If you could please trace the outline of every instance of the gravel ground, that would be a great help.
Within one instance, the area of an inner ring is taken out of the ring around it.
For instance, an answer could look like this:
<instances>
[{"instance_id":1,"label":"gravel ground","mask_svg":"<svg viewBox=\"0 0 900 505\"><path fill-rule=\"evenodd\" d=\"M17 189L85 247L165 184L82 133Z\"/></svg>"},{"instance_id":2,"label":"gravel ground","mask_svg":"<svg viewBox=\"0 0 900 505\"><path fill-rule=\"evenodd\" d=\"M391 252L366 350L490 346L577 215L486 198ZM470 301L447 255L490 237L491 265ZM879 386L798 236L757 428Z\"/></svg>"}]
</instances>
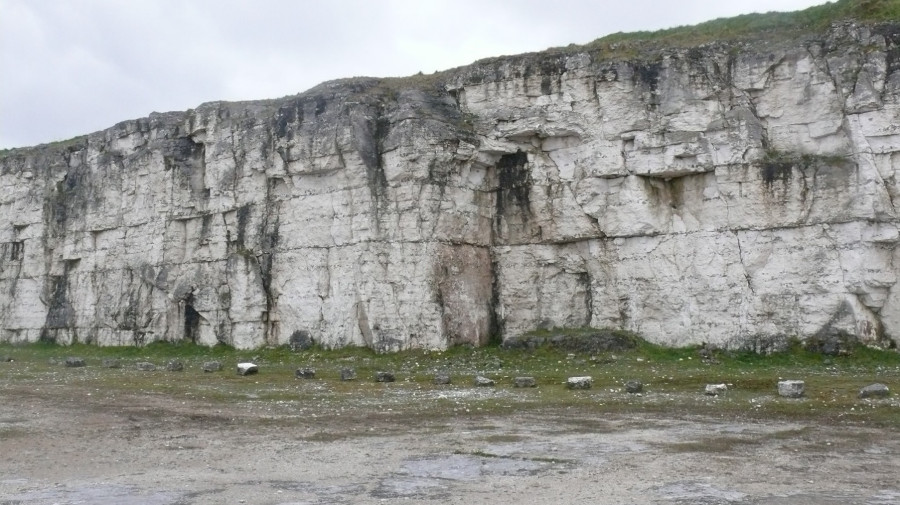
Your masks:
<instances>
[{"instance_id":1,"label":"gravel ground","mask_svg":"<svg viewBox=\"0 0 900 505\"><path fill-rule=\"evenodd\" d=\"M186 400L159 392L107 394L75 384L55 383L42 388L7 381L0 389L0 504L107 504L132 505L217 504L282 504L456 503L475 504L791 504L900 504L900 437L894 430L855 424L748 421L739 419L623 413L599 415L582 407L527 408L490 414L460 410L438 418L416 416L417 407L427 402L480 395L512 395L516 392L453 386L423 394L396 387L388 403L343 391L339 409L333 405L317 414L315 406L245 397L231 401Z\"/></svg>"}]
</instances>

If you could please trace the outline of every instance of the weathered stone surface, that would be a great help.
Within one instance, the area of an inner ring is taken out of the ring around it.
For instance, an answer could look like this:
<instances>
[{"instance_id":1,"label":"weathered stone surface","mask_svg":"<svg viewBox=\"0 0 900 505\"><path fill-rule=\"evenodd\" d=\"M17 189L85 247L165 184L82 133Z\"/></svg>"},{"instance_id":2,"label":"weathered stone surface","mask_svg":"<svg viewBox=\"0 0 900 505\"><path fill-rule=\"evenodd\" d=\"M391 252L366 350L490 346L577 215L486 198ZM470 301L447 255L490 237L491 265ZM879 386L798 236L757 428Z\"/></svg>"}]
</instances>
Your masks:
<instances>
[{"instance_id":1,"label":"weathered stone surface","mask_svg":"<svg viewBox=\"0 0 900 505\"><path fill-rule=\"evenodd\" d=\"M641 393L643 390L643 383L638 380L630 380L626 382L625 387L626 392L632 394Z\"/></svg>"},{"instance_id":2,"label":"weathered stone surface","mask_svg":"<svg viewBox=\"0 0 900 505\"><path fill-rule=\"evenodd\" d=\"M506 338L501 344L503 348L512 349L533 349L544 346L562 350L586 353L598 353L614 351L621 351L635 348L638 340L634 334L623 331L603 329L598 330L590 329L583 330L549 331L538 334L530 333Z\"/></svg>"},{"instance_id":3,"label":"weathered stone surface","mask_svg":"<svg viewBox=\"0 0 900 505\"><path fill-rule=\"evenodd\" d=\"M242 363L238 363L236 367L237 374L243 376L255 374L259 373L259 368L256 364L249 362Z\"/></svg>"},{"instance_id":4,"label":"weathered stone surface","mask_svg":"<svg viewBox=\"0 0 900 505\"><path fill-rule=\"evenodd\" d=\"M375 382L395 382L395 375L390 372L380 371L375 373Z\"/></svg>"},{"instance_id":5,"label":"weathered stone surface","mask_svg":"<svg viewBox=\"0 0 900 505\"><path fill-rule=\"evenodd\" d=\"M356 380L357 376L355 369L351 368L342 368L340 371L340 380L345 381Z\"/></svg>"},{"instance_id":6,"label":"weathered stone surface","mask_svg":"<svg viewBox=\"0 0 900 505\"><path fill-rule=\"evenodd\" d=\"M474 378L473 382L474 386L479 387L491 387L495 385L494 380L484 376L479 375Z\"/></svg>"},{"instance_id":7,"label":"weathered stone surface","mask_svg":"<svg viewBox=\"0 0 900 505\"><path fill-rule=\"evenodd\" d=\"M79 367L83 367L87 365L84 359L79 357L67 357L64 363L66 367L73 367L71 368Z\"/></svg>"},{"instance_id":8,"label":"weathered stone surface","mask_svg":"<svg viewBox=\"0 0 900 505\"><path fill-rule=\"evenodd\" d=\"M222 371L223 367L222 363L218 361L207 361L202 364L202 371L208 373Z\"/></svg>"},{"instance_id":9,"label":"weathered stone surface","mask_svg":"<svg viewBox=\"0 0 900 505\"><path fill-rule=\"evenodd\" d=\"M592 387L593 381L592 377L588 376L578 376L574 377L569 377L567 380L566 385L568 389L578 390L585 389L589 389Z\"/></svg>"},{"instance_id":10,"label":"weathered stone surface","mask_svg":"<svg viewBox=\"0 0 900 505\"><path fill-rule=\"evenodd\" d=\"M295 376L298 378L307 379L311 379L315 378L316 370L312 368L308 367L304 367L302 368L298 368L295 372Z\"/></svg>"},{"instance_id":11,"label":"weathered stone surface","mask_svg":"<svg viewBox=\"0 0 900 505\"><path fill-rule=\"evenodd\" d=\"M890 394L889 388L884 384L880 383L876 383L864 387L860 389L858 396L860 398L881 398L888 397Z\"/></svg>"},{"instance_id":12,"label":"weathered stone surface","mask_svg":"<svg viewBox=\"0 0 900 505\"><path fill-rule=\"evenodd\" d=\"M205 104L186 112L155 114L68 142L0 153L0 274L0 341L140 345L160 340L249 348L276 345L366 346L381 351L485 343L492 334L507 340L537 328L623 328L665 345L711 344L766 352L786 345L789 336L820 343L828 354L841 339L877 346L900 342L900 236L897 204L900 191L900 65L896 64L898 25L876 28L845 23L799 41L711 44L696 48L649 51L633 61L604 59L602 52L551 52L488 60L433 76L433 83L355 79L326 83L295 97L268 101Z\"/></svg>"},{"instance_id":13,"label":"weathered stone surface","mask_svg":"<svg viewBox=\"0 0 900 505\"><path fill-rule=\"evenodd\" d=\"M805 382L801 380L784 380L778 382L777 386L778 394L783 397L790 398L802 398L805 394Z\"/></svg>"},{"instance_id":14,"label":"weathered stone surface","mask_svg":"<svg viewBox=\"0 0 900 505\"><path fill-rule=\"evenodd\" d=\"M513 383L514 381L514 387L519 388L533 388L537 386L536 379L530 376L524 376L520 377L515 377Z\"/></svg>"},{"instance_id":15,"label":"weathered stone surface","mask_svg":"<svg viewBox=\"0 0 900 505\"><path fill-rule=\"evenodd\" d=\"M155 371L156 369L156 365L152 363L148 362L139 362L135 364L136 369L140 370L141 371Z\"/></svg>"},{"instance_id":16,"label":"weathered stone surface","mask_svg":"<svg viewBox=\"0 0 900 505\"><path fill-rule=\"evenodd\" d=\"M708 396L717 396L726 393L729 387L725 384L707 384L704 389L704 394Z\"/></svg>"},{"instance_id":17,"label":"weathered stone surface","mask_svg":"<svg viewBox=\"0 0 900 505\"><path fill-rule=\"evenodd\" d=\"M184 363L179 360L169 360L166 365L166 371L177 371L179 372L184 370Z\"/></svg>"}]
</instances>

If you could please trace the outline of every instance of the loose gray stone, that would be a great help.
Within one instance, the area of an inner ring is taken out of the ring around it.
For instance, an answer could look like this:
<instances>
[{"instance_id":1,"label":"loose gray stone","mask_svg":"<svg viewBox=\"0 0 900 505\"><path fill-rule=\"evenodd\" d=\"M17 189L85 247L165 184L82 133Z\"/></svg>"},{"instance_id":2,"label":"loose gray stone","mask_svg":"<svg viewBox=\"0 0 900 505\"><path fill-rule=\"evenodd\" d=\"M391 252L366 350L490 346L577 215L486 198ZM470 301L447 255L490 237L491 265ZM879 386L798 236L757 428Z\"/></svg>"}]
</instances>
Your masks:
<instances>
[{"instance_id":1,"label":"loose gray stone","mask_svg":"<svg viewBox=\"0 0 900 505\"><path fill-rule=\"evenodd\" d=\"M495 382L491 379L483 376L476 376L474 380L474 385L478 387L487 387L494 386Z\"/></svg>"},{"instance_id":2,"label":"loose gray stone","mask_svg":"<svg viewBox=\"0 0 900 505\"><path fill-rule=\"evenodd\" d=\"M208 373L222 371L223 367L222 363L218 361L207 361L202 364L202 368L203 372L207 372Z\"/></svg>"},{"instance_id":3,"label":"loose gray stone","mask_svg":"<svg viewBox=\"0 0 900 505\"><path fill-rule=\"evenodd\" d=\"M313 368L306 367L302 368L298 368L295 372L295 376L298 378L307 379L311 379L315 378L316 371Z\"/></svg>"},{"instance_id":4,"label":"loose gray stone","mask_svg":"<svg viewBox=\"0 0 900 505\"><path fill-rule=\"evenodd\" d=\"M343 368L340 372L340 377L341 381L345 381L356 380L357 376L355 369L351 368Z\"/></svg>"},{"instance_id":5,"label":"loose gray stone","mask_svg":"<svg viewBox=\"0 0 900 505\"><path fill-rule=\"evenodd\" d=\"M15 360L10 356L2 356L4 357L0 358L0 361L5 362L12 362Z\"/></svg>"},{"instance_id":6,"label":"loose gray stone","mask_svg":"<svg viewBox=\"0 0 900 505\"><path fill-rule=\"evenodd\" d=\"M243 363L237 363L237 374L243 376L251 375L253 374L257 374L259 370L257 365L253 363L249 362Z\"/></svg>"},{"instance_id":7,"label":"loose gray stone","mask_svg":"<svg viewBox=\"0 0 900 505\"><path fill-rule=\"evenodd\" d=\"M121 361L117 359L110 358L102 359L102 366L105 368L109 368L114 369L121 368Z\"/></svg>"},{"instance_id":8,"label":"loose gray stone","mask_svg":"<svg viewBox=\"0 0 900 505\"><path fill-rule=\"evenodd\" d=\"M179 360L170 360L166 365L166 371L176 371L178 372L183 371L184 367L183 363Z\"/></svg>"},{"instance_id":9,"label":"loose gray stone","mask_svg":"<svg viewBox=\"0 0 900 505\"><path fill-rule=\"evenodd\" d=\"M537 386L535 377L526 376L518 377L514 378L514 386L517 388L533 388Z\"/></svg>"},{"instance_id":10,"label":"loose gray stone","mask_svg":"<svg viewBox=\"0 0 900 505\"><path fill-rule=\"evenodd\" d=\"M889 388L885 384L879 383L875 383L861 388L858 397L861 398L881 398L888 397L890 394Z\"/></svg>"},{"instance_id":11,"label":"loose gray stone","mask_svg":"<svg viewBox=\"0 0 900 505\"><path fill-rule=\"evenodd\" d=\"M717 396L723 394L727 392L728 388L726 384L706 384L704 391L705 395L710 396Z\"/></svg>"},{"instance_id":12,"label":"loose gray stone","mask_svg":"<svg viewBox=\"0 0 900 505\"><path fill-rule=\"evenodd\" d=\"M451 383L451 377L449 373L440 372L434 375L433 379L433 383L437 385L446 385Z\"/></svg>"},{"instance_id":13,"label":"loose gray stone","mask_svg":"<svg viewBox=\"0 0 900 505\"><path fill-rule=\"evenodd\" d=\"M65 367L83 367L87 365L84 359L79 357L67 357L65 361Z\"/></svg>"},{"instance_id":14,"label":"loose gray stone","mask_svg":"<svg viewBox=\"0 0 900 505\"><path fill-rule=\"evenodd\" d=\"M573 390L591 389L593 380L591 376L577 376L575 377L569 377L566 384L567 388Z\"/></svg>"},{"instance_id":15,"label":"loose gray stone","mask_svg":"<svg viewBox=\"0 0 900 505\"><path fill-rule=\"evenodd\" d=\"M800 380L785 380L783 381L779 381L777 385L778 394L783 397L790 398L800 398L804 396L805 392L805 382Z\"/></svg>"},{"instance_id":16,"label":"loose gray stone","mask_svg":"<svg viewBox=\"0 0 900 505\"><path fill-rule=\"evenodd\" d=\"M375 375L375 382L395 382L395 375L390 372L378 371Z\"/></svg>"},{"instance_id":17,"label":"loose gray stone","mask_svg":"<svg viewBox=\"0 0 900 505\"><path fill-rule=\"evenodd\" d=\"M148 362L139 362L135 365L138 370L143 371L155 371L157 366L152 363Z\"/></svg>"},{"instance_id":18,"label":"loose gray stone","mask_svg":"<svg viewBox=\"0 0 900 505\"><path fill-rule=\"evenodd\" d=\"M631 380L626 382L625 387L626 392L632 394L641 393L643 389L643 385L641 381L637 380Z\"/></svg>"}]
</instances>

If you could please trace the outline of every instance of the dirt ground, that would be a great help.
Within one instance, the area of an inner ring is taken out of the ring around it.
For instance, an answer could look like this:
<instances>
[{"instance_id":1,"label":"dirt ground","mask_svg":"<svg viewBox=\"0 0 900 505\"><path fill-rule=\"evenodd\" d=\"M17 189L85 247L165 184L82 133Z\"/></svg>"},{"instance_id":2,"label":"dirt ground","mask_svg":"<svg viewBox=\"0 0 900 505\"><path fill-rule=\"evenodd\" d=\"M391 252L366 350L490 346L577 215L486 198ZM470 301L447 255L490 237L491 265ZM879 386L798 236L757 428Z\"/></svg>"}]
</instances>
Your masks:
<instances>
[{"instance_id":1,"label":"dirt ground","mask_svg":"<svg viewBox=\"0 0 900 505\"><path fill-rule=\"evenodd\" d=\"M336 407L324 409L291 401L256 400L251 396L234 402L188 401L159 392L112 394L73 385L52 384L45 387L8 383L0 388L0 504L106 504L143 505L206 504L367 504L371 503L564 504L900 504L900 437L895 431L856 425L747 421L723 418L616 414L602 415L579 408L527 408L489 415L463 411L437 419L411 415L421 403L450 396L497 395L496 391L457 386L416 395L398 387L387 402L351 396Z\"/></svg>"}]
</instances>

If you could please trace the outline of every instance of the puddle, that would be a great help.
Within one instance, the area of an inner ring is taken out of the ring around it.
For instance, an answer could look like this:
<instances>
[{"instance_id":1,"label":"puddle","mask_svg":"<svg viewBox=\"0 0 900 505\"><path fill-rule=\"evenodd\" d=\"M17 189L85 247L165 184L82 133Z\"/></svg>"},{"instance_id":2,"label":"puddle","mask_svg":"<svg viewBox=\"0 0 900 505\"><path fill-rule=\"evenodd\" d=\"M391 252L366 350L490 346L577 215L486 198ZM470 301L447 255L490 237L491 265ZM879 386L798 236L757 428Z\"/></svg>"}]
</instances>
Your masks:
<instances>
[{"instance_id":1,"label":"puddle","mask_svg":"<svg viewBox=\"0 0 900 505\"><path fill-rule=\"evenodd\" d=\"M626 440L621 440L613 442L598 442L596 437L580 437L574 439L553 443L541 441L528 441L512 443L493 444L485 447L484 452L493 455L509 458L513 458L570 463L577 463L595 466L606 464L610 455L619 454L645 452L649 448L644 444Z\"/></svg>"},{"instance_id":2,"label":"puddle","mask_svg":"<svg viewBox=\"0 0 900 505\"><path fill-rule=\"evenodd\" d=\"M769 497L756 499L751 502L754 505L897 505L900 501L900 490L882 490L866 498L859 495L830 495L806 493L801 493L787 496Z\"/></svg>"},{"instance_id":3,"label":"puddle","mask_svg":"<svg viewBox=\"0 0 900 505\"><path fill-rule=\"evenodd\" d=\"M414 477L462 481L473 481L488 475L532 475L548 464L546 463L527 460L467 455L452 455L421 459L411 460L404 463L404 467L401 473Z\"/></svg>"},{"instance_id":4,"label":"puddle","mask_svg":"<svg viewBox=\"0 0 900 505\"><path fill-rule=\"evenodd\" d=\"M663 499L685 504L698 505L722 505L735 503L739 503L748 495L735 491L730 491L717 488L710 484L698 482L685 481L669 484L655 489Z\"/></svg>"},{"instance_id":5,"label":"puddle","mask_svg":"<svg viewBox=\"0 0 900 505\"><path fill-rule=\"evenodd\" d=\"M95 505L176 505L182 497L179 493L167 492L150 492L146 493L131 487L108 485L61 487L30 492L6 497L4 503L11 503L19 505L42 505L46 504L61 505L90 504Z\"/></svg>"},{"instance_id":6,"label":"puddle","mask_svg":"<svg viewBox=\"0 0 900 505\"><path fill-rule=\"evenodd\" d=\"M866 503L866 505L895 505L900 503L900 490L882 490L871 497Z\"/></svg>"},{"instance_id":7,"label":"puddle","mask_svg":"<svg viewBox=\"0 0 900 505\"><path fill-rule=\"evenodd\" d=\"M514 459L499 457L487 457L471 455L449 455L415 459L406 461L400 471L383 480L371 495L378 498L417 497L440 498L448 496L450 486L455 483L474 482L489 476L526 476L533 475L548 467L549 463L520 459Z\"/></svg>"},{"instance_id":8,"label":"puddle","mask_svg":"<svg viewBox=\"0 0 900 505\"><path fill-rule=\"evenodd\" d=\"M324 486L309 482L275 481L268 481L268 484L272 487L279 490L308 494L315 497L313 501L307 503L314 503L318 505L335 504L340 504L347 503L346 499L351 496L361 496L365 491L365 487L359 484L353 485L338 485Z\"/></svg>"}]
</instances>

